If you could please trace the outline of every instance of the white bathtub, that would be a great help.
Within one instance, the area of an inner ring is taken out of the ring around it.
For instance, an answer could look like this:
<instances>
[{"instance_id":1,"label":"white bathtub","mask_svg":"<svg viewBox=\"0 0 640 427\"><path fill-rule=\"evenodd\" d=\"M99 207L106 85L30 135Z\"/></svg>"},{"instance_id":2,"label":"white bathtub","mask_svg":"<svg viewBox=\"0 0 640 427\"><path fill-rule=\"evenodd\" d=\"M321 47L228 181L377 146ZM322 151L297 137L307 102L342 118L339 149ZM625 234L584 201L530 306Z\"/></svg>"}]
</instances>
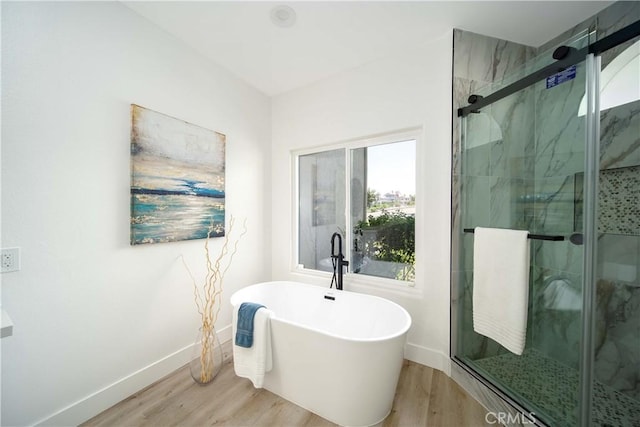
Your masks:
<instances>
[{"instance_id":1,"label":"white bathtub","mask_svg":"<svg viewBox=\"0 0 640 427\"><path fill-rule=\"evenodd\" d=\"M383 298L345 291L340 291L294 282L281 281L256 284L237 291L231 296L231 304L235 306L243 302L261 303L275 313L271 323L272 331L273 368L264 378L264 388L330 421L343 426L370 426L379 423L390 413L403 360L403 350L407 332L411 324L410 315L400 306ZM235 324L232 331L235 337ZM334 297L333 301L325 296Z\"/></svg>"}]
</instances>

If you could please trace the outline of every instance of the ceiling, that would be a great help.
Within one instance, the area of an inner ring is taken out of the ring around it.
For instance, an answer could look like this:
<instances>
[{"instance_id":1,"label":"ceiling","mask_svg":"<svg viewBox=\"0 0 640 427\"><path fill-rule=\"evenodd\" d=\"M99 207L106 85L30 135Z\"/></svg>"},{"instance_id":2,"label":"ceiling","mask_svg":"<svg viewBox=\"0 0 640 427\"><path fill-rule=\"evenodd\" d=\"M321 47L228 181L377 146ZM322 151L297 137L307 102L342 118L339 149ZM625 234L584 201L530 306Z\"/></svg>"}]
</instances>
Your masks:
<instances>
[{"instance_id":1,"label":"ceiling","mask_svg":"<svg viewBox=\"0 0 640 427\"><path fill-rule=\"evenodd\" d=\"M176 1L125 1L124 4L267 95L274 96L390 55L401 50L419 46L440 37L453 27L537 47L613 3L609 1L365 1L285 1L281 2L261 1L198 1L194 2ZM278 27L270 21L270 12L275 6L285 4L296 11L296 23L288 28Z\"/></svg>"}]
</instances>

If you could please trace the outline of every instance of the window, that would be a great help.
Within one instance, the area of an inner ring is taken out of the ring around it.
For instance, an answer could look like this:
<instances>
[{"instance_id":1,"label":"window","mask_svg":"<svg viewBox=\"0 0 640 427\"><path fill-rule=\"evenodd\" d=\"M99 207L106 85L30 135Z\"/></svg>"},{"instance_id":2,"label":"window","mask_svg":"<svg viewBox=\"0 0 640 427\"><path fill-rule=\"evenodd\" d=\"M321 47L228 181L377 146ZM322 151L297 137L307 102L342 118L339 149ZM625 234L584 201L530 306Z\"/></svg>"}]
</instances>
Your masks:
<instances>
[{"instance_id":1,"label":"window","mask_svg":"<svg viewBox=\"0 0 640 427\"><path fill-rule=\"evenodd\" d=\"M329 246L330 238L335 231L339 231L344 237L346 228L345 211L345 151L340 149L299 156L299 175L298 264L302 264L306 268L325 271L332 271Z\"/></svg>"},{"instance_id":2,"label":"window","mask_svg":"<svg viewBox=\"0 0 640 427\"><path fill-rule=\"evenodd\" d=\"M330 236L336 231L342 235L344 253L350 263L349 273L411 282L415 281L415 242L416 134L393 136L374 140L358 141L327 149L297 155L298 199L298 243L297 263L306 269L332 272Z\"/></svg>"}]
</instances>

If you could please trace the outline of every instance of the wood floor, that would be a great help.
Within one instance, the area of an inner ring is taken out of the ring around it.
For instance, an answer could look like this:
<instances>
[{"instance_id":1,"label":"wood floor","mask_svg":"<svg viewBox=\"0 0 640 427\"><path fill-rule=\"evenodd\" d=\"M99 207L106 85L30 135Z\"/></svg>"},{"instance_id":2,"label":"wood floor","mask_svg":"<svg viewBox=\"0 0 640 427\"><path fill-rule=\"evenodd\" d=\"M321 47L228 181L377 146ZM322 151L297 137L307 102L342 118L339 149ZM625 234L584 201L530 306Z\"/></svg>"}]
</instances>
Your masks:
<instances>
[{"instance_id":1,"label":"wood floor","mask_svg":"<svg viewBox=\"0 0 640 427\"><path fill-rule=\"evenodd\" d=\"M114 406L86 422L81 426L213 426L319 426L336 426L326 420L287 401L264 389L255 389L249 380L235 376L232 363L228 359L222 370L212 383L206 386L199 386L192 379L186 366ZM391 414L384 420L383 426L417 427L422 426L487 426L485 419L486 410L445 374L439 371L405 360L401 374Z\"/></svg>"}]
</instances>

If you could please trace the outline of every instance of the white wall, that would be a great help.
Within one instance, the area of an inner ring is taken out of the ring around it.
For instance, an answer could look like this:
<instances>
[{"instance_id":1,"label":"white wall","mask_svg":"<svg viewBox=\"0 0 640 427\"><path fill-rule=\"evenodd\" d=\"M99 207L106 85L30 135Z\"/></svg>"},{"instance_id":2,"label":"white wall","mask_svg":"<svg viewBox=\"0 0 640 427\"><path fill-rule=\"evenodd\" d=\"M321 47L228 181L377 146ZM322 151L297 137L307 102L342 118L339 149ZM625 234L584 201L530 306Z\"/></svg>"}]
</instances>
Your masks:
<instances>
[{"instance_id":1,"label":"white wall","mask_svg":"<svg viewBox=\"0 0 640 427\"><path fill-rule=\"evenodd\" d=\"M418 151L417 283L415 292L399 292L344 283L346 288L381 295L405 305L413 317L406 357L448 371L451 89L450 85L452 34L448 32L422 48L398 54L271 100L265 97L118 3L2 3L2 247L20 246L22 250L22 271L2 274L2 306L14 320L14 335L2 340L2 425L77 424L185 363L198 325L189 281L178 258L183 253L195 271L203 272L202 241L129 247L129 104L134 103L227 134L227 212L248 218L249 231L226 281L226 299L238 287L271 278L300 280L328 286L329 278L300 277L291 272L291 150L421 126L423 135ZM231 311L225 306L219 326L227 333ZM275 238L269 248L270 224Z\"/></svg>"},{"instance_id":2,"label":"white wall","mask_svg":"<svg viewBox=\"0 0 640 427\"><path fill-rule=\"evenodd\" d=\"M345 288L384 296L401 304L410 311L414 322L409 334L406 356L411 359L444 370L449 371L450 208L451 104L452 31L419 48L403 52L306 87L275 97L272 106L272 186L279 190L273 192L272 207L273 256L272 271L274 279L288 279L329 286L329 277L313 277L296 274L291 269L292 208L291 190L292 186L291 151L421 126L423 137L417 150L418 166L416 245L416 290L412 292L397 292L379 287L354 285L345 280Z\"/></svg>"},{"instance_id":3,"label":"white wall","mask_svg":"<svg viewBox=\"0 0 640 427\"><path fill-rule=\"evenodd\" d=\"M269 248L266 240L270 223L270 168L271 108L269 99L201 56L117 2L29 3L2 3L2 247L22 247L22 270L2 275L2 306L14 320L14 336L2 339L2 425L24 425L42 422L49 425L75 425L187 362L198 326L190 281L178 257L183 253L196 273L204 273L203 240L131 247L129 243L130 129L130 103L135 103L227 135L227 213L248 220L248 231L227 277L225 301L236 288L270 278ZM218 328L230 325L231 311L225 305ZM220 238L211 243L214 251L220 248Z\"/></svg>"}]
</instances>

